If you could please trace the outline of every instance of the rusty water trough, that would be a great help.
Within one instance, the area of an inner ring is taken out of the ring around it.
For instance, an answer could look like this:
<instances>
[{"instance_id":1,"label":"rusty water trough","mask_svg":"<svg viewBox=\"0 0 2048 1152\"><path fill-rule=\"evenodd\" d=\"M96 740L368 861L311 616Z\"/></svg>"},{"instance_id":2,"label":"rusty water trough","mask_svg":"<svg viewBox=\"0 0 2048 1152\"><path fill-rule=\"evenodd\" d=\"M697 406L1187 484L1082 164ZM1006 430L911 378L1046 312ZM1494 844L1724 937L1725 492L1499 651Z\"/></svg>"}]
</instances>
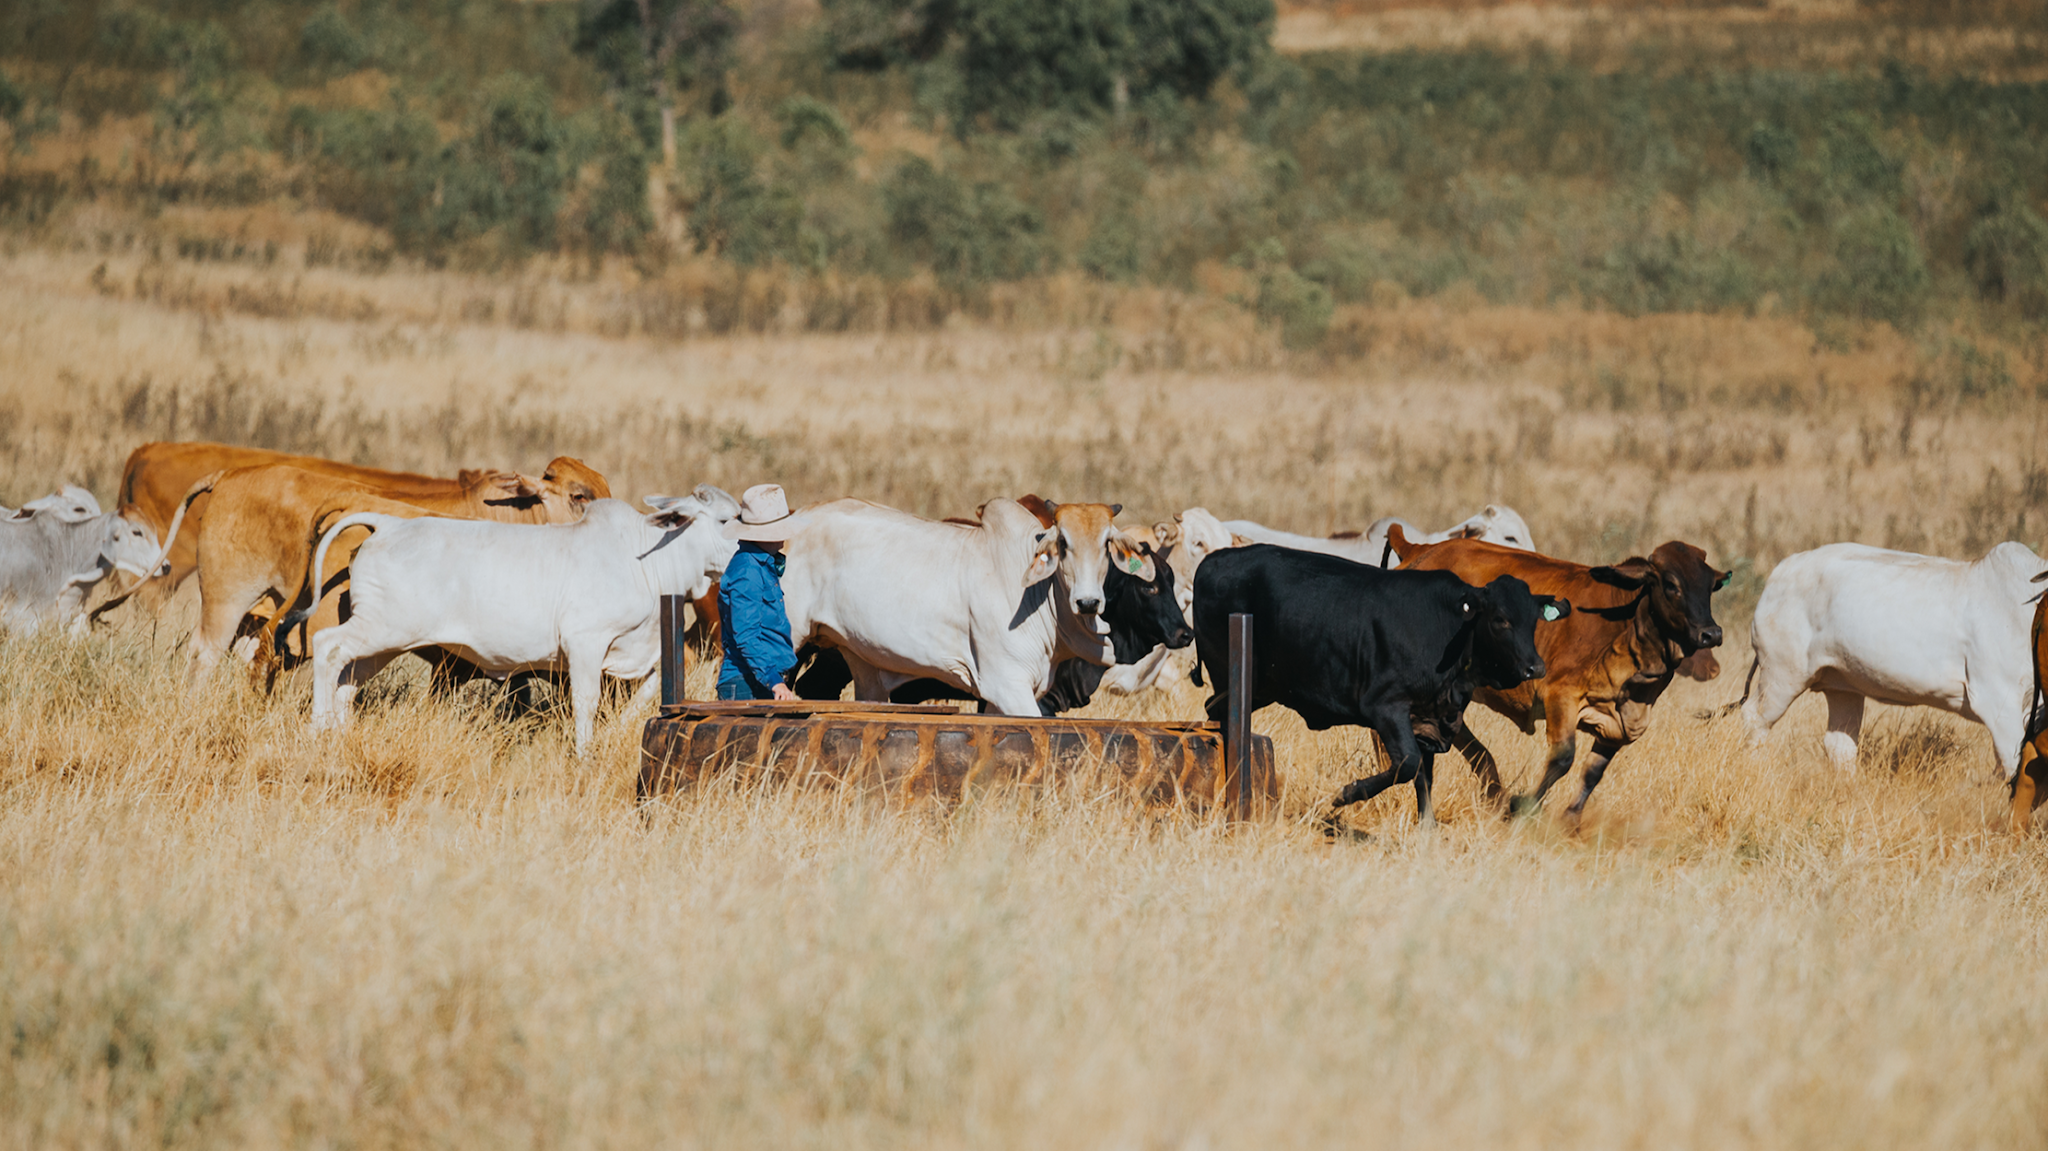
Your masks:
<instances>
[{"instance_id":1,"label":"rusty water trough","mask_svg":"<svg viewBox=\"0 0 2048 1152\"><path fill-rule=\"evenodd\" d=\"M952 706L830 701L693 702L680 700L682 646L675 627L682 615L664 603L663 708L644 728L638 794L642 801L742 766L824 783L871 787L908 801L926 797L956 800L985 788L1007 785L1037 786L1090 777L1117 781L1146 805L1183 805L1196 812L1217 809L1241 819L1277 811L1279 787L1271 738L1250 734L1248 724L1012 717L965 713ZM1224 728L1241 737L1233 751ZM1232 708L1232 716L1248 718L1249 709Z\"/></svg>"}]
</instances>

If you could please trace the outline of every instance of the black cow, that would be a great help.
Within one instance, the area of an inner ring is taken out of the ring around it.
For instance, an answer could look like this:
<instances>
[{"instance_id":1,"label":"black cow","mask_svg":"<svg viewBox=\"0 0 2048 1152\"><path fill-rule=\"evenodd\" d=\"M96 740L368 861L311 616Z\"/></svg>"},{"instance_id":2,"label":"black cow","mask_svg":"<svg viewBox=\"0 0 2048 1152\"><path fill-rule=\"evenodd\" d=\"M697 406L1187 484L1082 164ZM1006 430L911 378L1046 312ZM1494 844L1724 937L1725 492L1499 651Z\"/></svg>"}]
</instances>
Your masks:
<instances>
[{"instance_id":1,"label":"black cow","mask_svg":"<svg viewBox=\"0 0 2048 1152\"><path fill-rule=\"evenodd\" d=\"M1476 686L1508 688L1545 673L1534 643L1535 623L1569 613L1568 602L1531 593L1520 579L1505 576L1480 589L1444 572L1389 571L1327 555L1258 544L1216 552L1203 563L1194 588L1198 657L1216 691L1205 704L1211 719L1221 721L1230 685L1227 628L1232 613L1249 613L1253 617L1252 707L1283 703L1316 731L1347 723L1375 730L1392 763L1388 771L1348 784L1334 799L1324 821L1333 829L1338 809L1373 797L1393 784L1414 781L1420 822L1432 823L1433 756L1448 749Z\"/></svg>"},{"instance_id":2,"label":"black cow","mask_svg":"<svg viewBox=\"0 0 2048 1152\"><path fill-rule=\"evenodd\" d=\"M1155 578L1147 582L1112 565L1104 581L1105 602L1099 616L1109 625L1109 637L1116 663L1135 663L1159 644L1175 650L1186 647L1195 638L1178 606L1175 574L1165 558L1154 553ZM1055 664L1051 686L1038 700L1043 715L1051 716L1086 705L1099 684L1106 668L1076 657ZM852 677L838 649L808 645L799 656L809 659L792 687L803 699L837 699ZM889 694L893 703L973 699L970 695L937 679L921 678L898 686Z\"/></svg>"}]
</instances>

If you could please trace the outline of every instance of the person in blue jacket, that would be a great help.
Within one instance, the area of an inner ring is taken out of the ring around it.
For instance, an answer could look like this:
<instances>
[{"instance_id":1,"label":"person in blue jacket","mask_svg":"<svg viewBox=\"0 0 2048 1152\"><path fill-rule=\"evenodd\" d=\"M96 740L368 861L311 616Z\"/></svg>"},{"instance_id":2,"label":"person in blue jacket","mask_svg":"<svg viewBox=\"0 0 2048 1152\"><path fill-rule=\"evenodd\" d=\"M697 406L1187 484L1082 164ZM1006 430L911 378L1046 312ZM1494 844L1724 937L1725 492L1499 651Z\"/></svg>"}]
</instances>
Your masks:
<instances>
[{"instance_id":1,"label":"person in blue jacket","mask_svg":"<svg viewBox=\"0 0 2048 1152\"><path fill-rule=\"evenodd\" d=\"M720 588L722 666L718 686L720 700L796 700L787 680L796 663L780 580L786 562L781 547L796 526L780 485L764 484L748 488L742 497L739 516L725 525L724 536L742 542L724 570Z\"/></svg>"}]
</instances>

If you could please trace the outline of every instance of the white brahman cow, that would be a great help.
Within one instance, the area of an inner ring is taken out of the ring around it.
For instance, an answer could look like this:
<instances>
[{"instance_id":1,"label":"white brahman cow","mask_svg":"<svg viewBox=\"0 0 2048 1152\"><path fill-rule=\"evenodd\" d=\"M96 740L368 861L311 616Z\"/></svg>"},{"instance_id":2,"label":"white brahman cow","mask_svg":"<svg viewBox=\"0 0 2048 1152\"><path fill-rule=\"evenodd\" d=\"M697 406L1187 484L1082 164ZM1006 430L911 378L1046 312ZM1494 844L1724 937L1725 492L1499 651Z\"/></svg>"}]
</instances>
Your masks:
<instances>
[{"instance_id":1,"label":"white brahman cow","mask_svg":"<svg viewBox=\"0 0 2048 1152\"><path fill-rule=\"evenodd\" d=\"M163 569L163 553L155 533L149 527L117 513L100 512L98 502L86 491L68 486L55 495L30 502L19 511L0 520L0 623L13 630L32 631L45 622L67 622L74 634L85 630L84 602L98 584L117 570L144 580Z\"/></svg>"},{"instance_id":2,"label":"white brahman cow","mask_svg":"<svg viewBox=\"0 0 2048 1152\"><path fill-rule=\"evenodd\" d=\"M312 723L315 730L346 724L357 688L400 653L436 645L495 675L538 670L567 671L578 757L589 747L603 675L643 681L642 696L650 694L659 654L659 597L667 593L703 597L736 548L720 530L738 511L737 501L722 490L703 484L689 497L645 496L654 513L642 515L620 500L593 501L581 522L537 526L359 512L337 519L320 541L313 568L319 572L328 546L352 524L375 530L351 561L351 617L343 624L315 633L311 646L315 686Z\"/></svg>"},{"instance_id":3,"label":"white brahman cow","mask_svg":"<svg viewBox=\"0 0 2048 1152\"><path fill-rule=\"evenodd\" d=\"M1470 538L1525 550L1534 550L1533 539L1524 518L1508 506L1489 504L1474 516L1442 532L1423 533L1400 517L1385 517L1375 522L1364 534L1345 533L1329 537L1314 537L1279 531L1245 519L1223 522L1226 529L1251 541L1295 549L1335 555L1361 563L1382 567L1389 526L1399 523L1407 539L1416 544L1436 543L1455 538Z\"/></svg>"},{"instance_id":4,"label":"white brahman cow","mask_svg":"<svg viewBox=\"0 0 2048 1152\"><path fill-rule=\"evenodd\" d=\"M56 493L27 502L17 510L9 510L0 504L0 518L26 519L36 512L52 512L74 521L102 515L103 509L91 492L78 486L66 484L60 487Z\"/></svg>"},{"instance_id":5,"label":"white brahman cow","mask_svg":"<svg viewBox=\"0 0 2048 1152\"><path fill-rule=\"evenodd\" d=\"M1111 522L1119 505L1042 503L1046 518L1018 501L995 498L981 508L978 523L932 521L867 501L841 500L807 509L788 544L783 586L793 641L837 647L845 658L859 700L886 700L898 685L928 676L979 698L1002 715L1038 716L1038 699L1051 686L1054 657L1076 656L1104 666L1115 661L1101 612L1108 564L1116 563L1144 582L1157 578L1147 551Z\"/></svg>"},{"instance_id":6,"label":"white brahman cow","mask_svg":"<svg viewBox=\"0 0 2048 1152\"><path fill-rule=\"evenodd\" d=\"M1756 609L1752 630L1754 698L1746 680L1742 712L1758 744L1800 694L1818 690L1828 699L1829 717L1823 746L1836 765L1853 772L1865 701L1937 707L1986 725L2001 769L2010 782L2016 768L2034 686L2028 639L2036 577L2045 563L2023 544L2007 541L1976 562L1965 562L1842 542L1789 556L1774 568Z\"/></svg>"}]
</instances>

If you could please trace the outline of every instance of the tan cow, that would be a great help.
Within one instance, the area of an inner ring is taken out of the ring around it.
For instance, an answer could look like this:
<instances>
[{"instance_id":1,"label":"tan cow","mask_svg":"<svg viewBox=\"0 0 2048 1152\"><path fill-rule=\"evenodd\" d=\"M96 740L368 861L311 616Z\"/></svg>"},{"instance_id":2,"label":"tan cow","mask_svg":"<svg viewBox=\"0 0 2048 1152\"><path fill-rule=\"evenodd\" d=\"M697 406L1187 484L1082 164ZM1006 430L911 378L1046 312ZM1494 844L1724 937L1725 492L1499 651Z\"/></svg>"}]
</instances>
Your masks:
<instances>
[{"instance_id":1,"label":"tan cow","mask_svg":"<svg viewBox=\"0 0 2048 1152\"><path fill-rule=\"evenodd\" d=\"M592 499L610 495L603 478L580 462L565 456L554 461L542 481L506 472L467 473L453 494L423 493L403 488L385 490L281 463L234 469L204 478L187 491L188 502L210 495L211 510L194 532L201 591L201 618L190 644L195 675L211 670L239 637L254 631L260 637L251 661L267 680L275 671L268 626L280 609L311 599L308 570L313 549L328 525L350 512L373 511L408 517L428 515L518 523L560 523L577 519ZM319 589L331 591L364 532L340 541L319 581ZM333 598L308 623L312 632L339 622L338 598Z\"/></svg>"},{"instance_id":2,"label":"tan cow","mask_svg":"<svg viewBox=\"0 0 2048 1152\"><path fill-rule=\"evenodd\" d=\"M137 521L149 524L161 539L169 539L171 523L182 507L185 513L185 530L169 549L170 572L139 593L159 608L196 569L197 539L194 531L203 521L211 498L203 494L188 506L187 497L194 484L208 475L237 468L289 464L307 471L346 479L384 491L428 495L449 495L460 491L462 479L448 479L366 467L326 459L262 449L205 442L148 442L136 448L126 461L117 496L118 509Z\"/></svg>"}]
</instances>

